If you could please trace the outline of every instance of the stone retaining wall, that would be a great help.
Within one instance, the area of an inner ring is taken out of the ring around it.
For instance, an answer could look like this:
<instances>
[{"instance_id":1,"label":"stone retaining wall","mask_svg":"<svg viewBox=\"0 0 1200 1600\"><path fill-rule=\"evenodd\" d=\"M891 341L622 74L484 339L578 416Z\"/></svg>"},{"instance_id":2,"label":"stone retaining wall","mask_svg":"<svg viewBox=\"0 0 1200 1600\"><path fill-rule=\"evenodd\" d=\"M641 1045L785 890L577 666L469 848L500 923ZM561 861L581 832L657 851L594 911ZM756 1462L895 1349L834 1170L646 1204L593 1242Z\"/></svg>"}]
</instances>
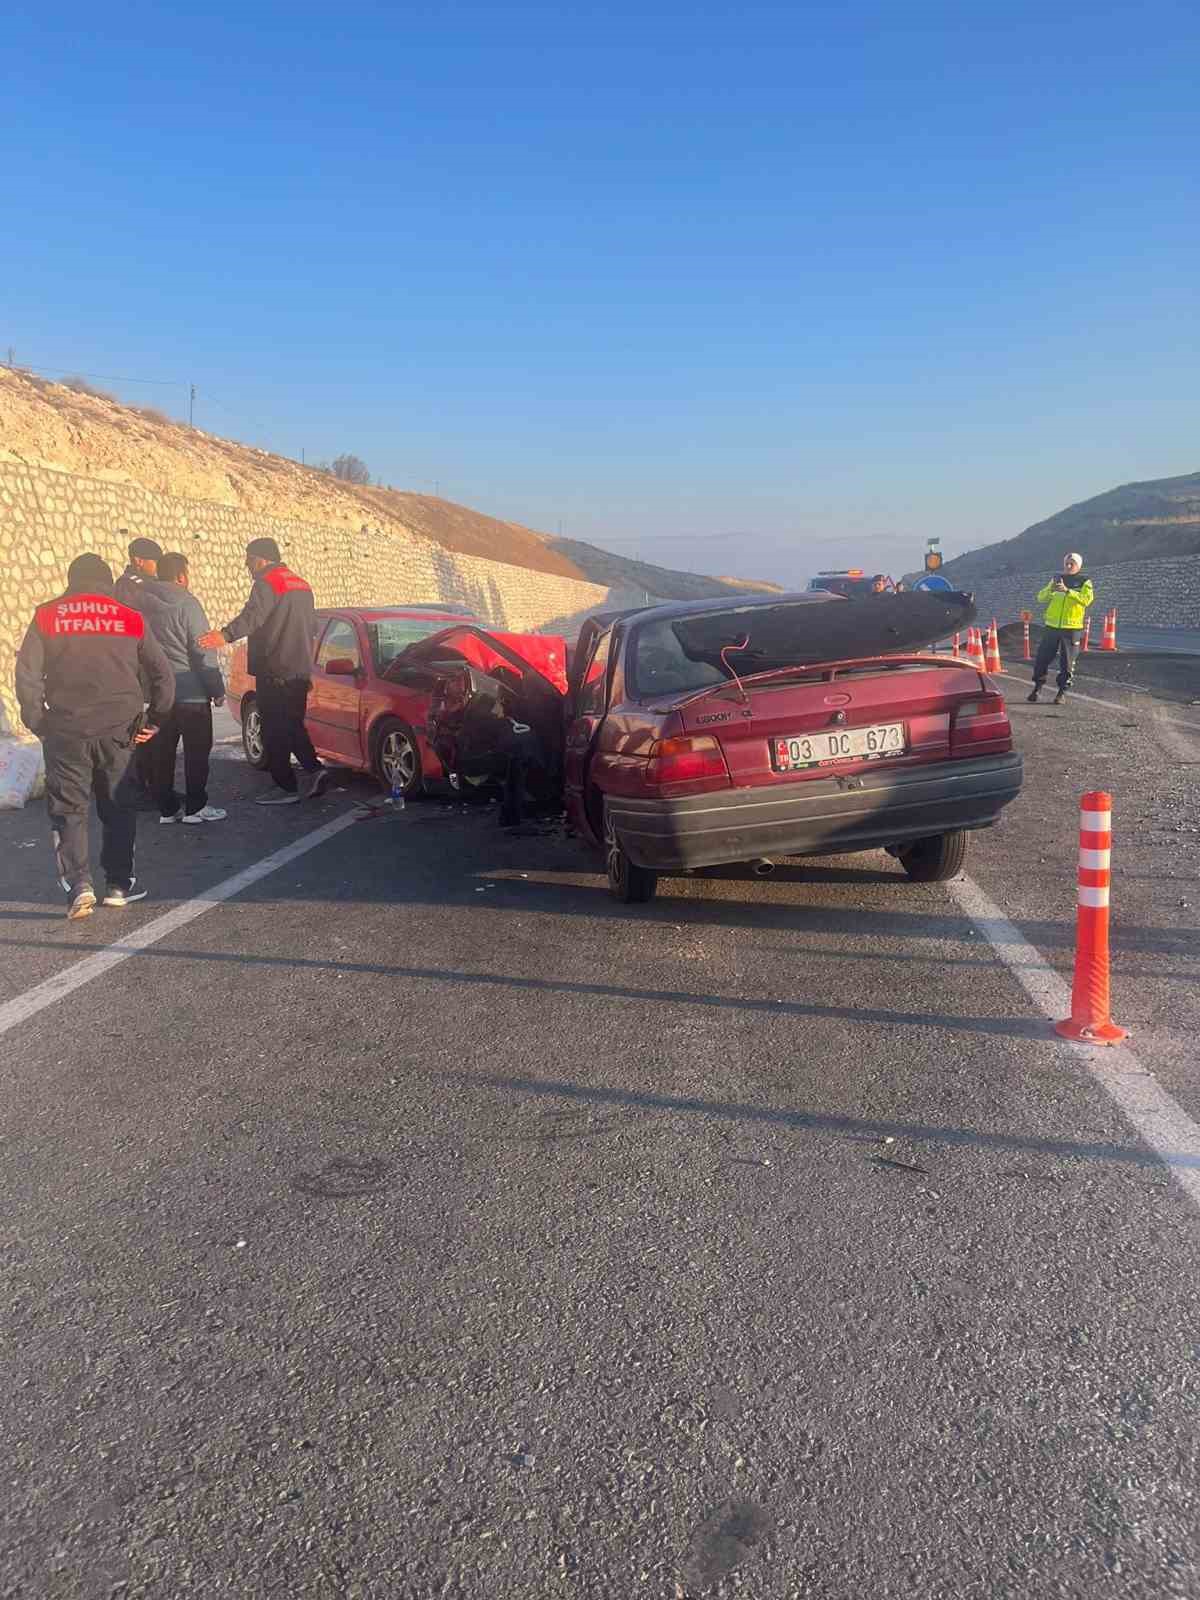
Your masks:
<instances>
[{"instance_id":1,"label":"stone retaining wall","mask_svg":"<svg viewBox=\"0 0 1200 1600\"><path fill-rule=\"evenodd\" d=\"M240 610L248 591L243 548L252 537L271 536L279 542L285 560L312 584L318 606L442 602L464 604L495 626L513 631L574 632L582 619L593 611L645 603L645 591L605 587L453 552L429 540L364 529L356 535L341 529L271 518L208 501L189 500L122 482L109 482L43 468L0 462L0 732L20 728L13 686L14 658L36 604L63 592L68 562L86 549L100 553L118 574L125 564L127 540L142 534L189 556L192 587L216 627Z\"/></svg>"},{"instance_id":2,"label":"stone retaining wall","mask_svg":"<svg viewBox=\"0 0 1200 1600\"><path fill-rule=\"evenodd\" d=\"M1105 611L1117 606L1121 622L1135 626L1200 627L1200 555L1151 561L1121 563L1086 570L1096 588L1092 616L1101 619ZM1042 610L1034 597L1053 574L1049 571L978 580L974 585L980 614L986 620L994 616L1002 622L1015 620L1023 609L1031 610L1038 621ZM945 574L949 582L956 582L952 569Z\"/></svg>"}]
</instances>

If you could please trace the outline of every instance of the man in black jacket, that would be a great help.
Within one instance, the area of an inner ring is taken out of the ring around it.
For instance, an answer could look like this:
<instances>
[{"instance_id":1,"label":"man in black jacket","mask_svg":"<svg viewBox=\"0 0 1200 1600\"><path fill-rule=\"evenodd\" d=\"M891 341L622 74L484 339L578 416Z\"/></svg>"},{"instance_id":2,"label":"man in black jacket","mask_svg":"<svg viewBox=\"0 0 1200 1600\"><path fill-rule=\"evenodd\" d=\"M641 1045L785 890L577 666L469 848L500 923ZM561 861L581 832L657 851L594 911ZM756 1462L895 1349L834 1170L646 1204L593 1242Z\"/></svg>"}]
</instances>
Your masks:
<instances>
[{"instance_id":1,"label":"man in black jacket","mask_svg":"<svg viewBox=\"0 0 1200 1600\"><path fill-rule=\"evenodd\" d=\"M115 599L112 569L97 555L88 553L71 562L66 593L38 607L18 653L15 685L24 723L43 741L47 800L60 879L67 894L69 919L90 916L96 904L90 865L88 814L93 793L102 827L101 863L107 883L103 904L117 909L145 897L146 890L136 891L133 871L137 805L130 772L132 752L154 736L158 722L172 709L175 679L163 652L138 611ZM149 714L144 715L143 679L149 692Z\"/></svg>"},{"instance_id":2,"label":"man in black jacket","mask_svg":"<svg viewBox=\"0 0 1200 1600\"><path fill-rule=\"evenodd\" d=\"M175 704L150 746L161 823L203 824L224 820L227 811L208 804L208 783L213 735L212 707L224 703L225 685L214 654L200 650L197 639L210 630L202 605L190 592L188 559L180 552L167 552L158 559L158 579L149 581L144 588L158 604L144 608L147 622L162 648L175 677ZM182 798L175 788L177 748L182 740L184 754L185 794Z\"/></svg>"},{"instance_id":3,"label":"man in black jacket","mask_svg":"<svg viewBox=\"0 0 1200 1600\"><path fill-rule=\"evenodd\" d=\"M318 794L329 774L318 759L304 724L311 679L316 627L313 594L307 583L283 564L278 545L272 538L259 538L246 545L246 566L253 580L250 596L242 612L223 628L202 635L197 642L201 649L215 649L248 636L247 671L256 678L256 700L260 715L268 767L281 795L259 798L259 805L287 805ZM291 757L294 752L302 770L298 783L292 771Z\"/></svg>"},{"instance_id":4,"label":"man in black jacket","mask_svg":"<svg viewBox=\"0 0 1200 1600\"><path fill-rule=\"evenodd\" d=\"M134 609L142 610L141 592L147 580L154 580L157 576L157 562L164 552L155 540L144 537L139 537L132 540L128 546L128 564L117 580L114 589L115 598L121 603Z\"/></svg>"}]
</instances>

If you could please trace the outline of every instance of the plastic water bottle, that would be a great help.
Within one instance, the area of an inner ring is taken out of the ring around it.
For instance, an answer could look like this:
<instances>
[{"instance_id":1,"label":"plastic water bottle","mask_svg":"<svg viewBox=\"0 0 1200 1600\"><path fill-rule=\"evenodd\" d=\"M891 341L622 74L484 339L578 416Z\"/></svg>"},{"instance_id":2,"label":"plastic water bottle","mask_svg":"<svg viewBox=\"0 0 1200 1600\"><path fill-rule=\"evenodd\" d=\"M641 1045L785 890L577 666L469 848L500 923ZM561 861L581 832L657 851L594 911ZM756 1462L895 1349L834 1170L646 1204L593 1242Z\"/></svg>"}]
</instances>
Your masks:
<instances>
[{"instance_id":1,"label":"plastic water bottle","mask_svg":"<svg viewBox=\"0 0 1200 1600\"><path fill-rule=\"evenodd\" d=\"M404 811L406 803L403 791L403 783L401 777L398 772L393 775L390 793L390 804L395 811Z\"/></svg>"}]
</instances>

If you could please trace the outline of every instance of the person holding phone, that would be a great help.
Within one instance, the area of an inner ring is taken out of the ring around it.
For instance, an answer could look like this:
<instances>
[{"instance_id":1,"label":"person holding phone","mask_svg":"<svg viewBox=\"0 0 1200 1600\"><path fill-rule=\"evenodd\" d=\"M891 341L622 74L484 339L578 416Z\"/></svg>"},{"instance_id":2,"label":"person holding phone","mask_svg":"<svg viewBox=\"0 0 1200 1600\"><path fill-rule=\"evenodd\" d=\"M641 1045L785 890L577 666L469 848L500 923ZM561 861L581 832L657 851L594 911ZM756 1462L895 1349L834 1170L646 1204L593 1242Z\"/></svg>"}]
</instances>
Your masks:
<instances>
[{"instance_id":1,"label":"person holding phone","mask_svg":"<svg viewBox=\"0 0 1200 1600\"><path fill-rule=\"evenodd\" d=\"M1050 580L1037 595L1038 602L1045 606L1042 637L1039 642L1033 669L1033 689L1027 698L1029 703L1037 703L1052 662L1058 661L1056 705L1063 704L1073 679L1075 660L1086 612L1094 600L1093 584L1083 573L1083 557L1072 551L1064 557L1061 572Z\"/></svg>"}]
</instances>

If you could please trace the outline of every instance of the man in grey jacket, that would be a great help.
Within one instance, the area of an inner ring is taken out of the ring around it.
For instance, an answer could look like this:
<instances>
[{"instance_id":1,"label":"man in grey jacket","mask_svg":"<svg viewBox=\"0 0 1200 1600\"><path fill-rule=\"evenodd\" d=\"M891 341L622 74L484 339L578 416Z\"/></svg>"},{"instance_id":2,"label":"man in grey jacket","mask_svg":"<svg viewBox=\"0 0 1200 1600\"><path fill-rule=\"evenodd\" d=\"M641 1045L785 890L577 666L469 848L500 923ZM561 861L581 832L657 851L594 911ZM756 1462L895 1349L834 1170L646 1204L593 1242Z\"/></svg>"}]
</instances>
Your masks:
<instances>
[{"instance_id":1,"label":"man in grey jacket","mask_svg":"<svg viewBox=\"0 0 1200 1600\"><path fill-rule=\"evenodd\" d=\"M227 811L209 805L207 789L213 736L212 706L224 704L225 685L214 653L202 649L197 641L210 627L200 602L190 593L187 557L171 551L157 558L158 578L146 580L141 588L141 608L174 673L176 689L174 708L165 718L151 748L153 787L160 811L160 823L199 824L224 820ZM174 786L177 750L181 738L184 752L185 796L182 801Z\"/></svg>"}]
</instances>

